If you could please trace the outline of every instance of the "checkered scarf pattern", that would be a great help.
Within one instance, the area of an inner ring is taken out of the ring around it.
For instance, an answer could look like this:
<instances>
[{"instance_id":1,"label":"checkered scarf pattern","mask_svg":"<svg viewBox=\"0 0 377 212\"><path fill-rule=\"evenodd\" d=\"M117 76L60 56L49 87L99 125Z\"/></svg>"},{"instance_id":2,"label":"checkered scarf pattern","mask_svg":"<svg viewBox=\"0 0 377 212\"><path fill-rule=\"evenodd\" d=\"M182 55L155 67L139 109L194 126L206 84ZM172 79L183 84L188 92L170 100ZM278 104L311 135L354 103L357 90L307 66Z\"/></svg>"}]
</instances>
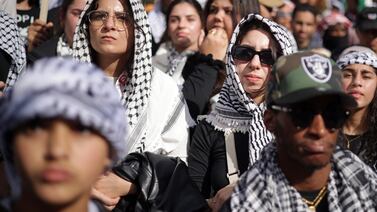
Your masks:
<instances>
[{"instance_id":1,"label":"checkered scarf pattern","mask_svg":"<svg viewBox=\"0 0 377 212\"><path fill-rule=\"evenodd\" d=\"M230 204L232 211L284 211L305 212L309 211L308 207L297 190L291 186L284 174L276 162L277 153L275 141L266 146L261 155L261 159L259 160L242 176L231 197ZM372 169L362 162L358 157L348 150L343 150L337 147L332 158L332 169L327 187L328 192L327 199L329 210L333 212L354 211L376 211L377 205L377 176Z\"/></svg>"},{"instance_id":2,"label":"checkered scarf pattern","mask_svg":"<svg viewBox=\"0 0 377 212\"><path fill-rule=\"evenodd\" d=\"M286 29L276 23L265 18L257 14L250 14L244 18L234 30L227 52L227 61L226 66L227 76L221 91L220 94L219 100L216 104L215 109L207 116L200 117L199 119L205 119L217 129L226 133L235 132L249 133L249 148L250 164L253 164L259 157L260 152L266 144L272 140L273 136L266 128L263 121L263 115L266 108L265 103L258 105L251 99L247 95L241 84L234 65L234 61L231 55L231 51L236 42L240 29L247 23L251 21L257 21L267 25L282 50L284 55L287 55L297 51L297 46L295 41Z\"/></svg>"},{"instance_id":3,"label":"checkered scarf pattern","mask_svg":"<svg viewBox=\"0 0 377 212\"><path fill-rule=\"evenodd\" d=\"M12 59L11 67L10 68L6 82L6 87L7 89L13 86L21 72L26 66L26 55L22 40L19 33L16 21L8 14L4 11L0 11L0 48L8 54Z\"/></svg>"},{"instance_id":4,"label":"checkered scarf pattern","mask_svg":"<svg viewBox=\"0 0 377 212\"><path fill-rule=\"evenodd\" d=\"M337 61L336 63L340 69L344 69L347 66L353 64L361 64L368 65L376 69L377 71L377 56L374 52L368 51L355 51L351 52L341 56Z\"/></svg>"},{"instance_id":5,"label":"checkered scarf pattern","mask_svg":"<svg viewBox=\"0 0 377 212\"><path fill-rule=\"evenodd\" d=\"M127 114L130 127L133 128L137 123L140 117L146 110L150 93L151 81L153 69L152 68L152 58L151 45L152 47L150 28L144 8L140 0L129 0L135 23L134 27L135 29L134 34L135 40L133 61L130 72L131 73L123 90L121 100L126 109ZM85 21L88 8L93 2L93 0L88 0L87 4L80 18L79 25L76 29L73 44L73 57L81 61L88 62L93 62L93 58L91 58L89 45L91 45L86 31L88 27Z\"/></svg>"}]
</instances>

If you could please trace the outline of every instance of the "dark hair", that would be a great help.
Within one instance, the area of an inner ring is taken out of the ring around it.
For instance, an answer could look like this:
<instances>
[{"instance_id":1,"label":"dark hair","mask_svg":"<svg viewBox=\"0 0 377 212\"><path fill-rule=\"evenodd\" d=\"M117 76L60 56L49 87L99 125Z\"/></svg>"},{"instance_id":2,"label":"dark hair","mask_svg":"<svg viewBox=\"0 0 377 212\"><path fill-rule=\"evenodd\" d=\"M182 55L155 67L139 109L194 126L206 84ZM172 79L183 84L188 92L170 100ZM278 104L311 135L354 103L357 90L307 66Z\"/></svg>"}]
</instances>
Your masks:
<instances>
[{"instance_id":1,"label":"dark hair","mask_svg":"<svg viewBox=\"0 0 377 212\"><path fill-rule=\"evenodd\" d=\"M365 153L366 164L370 164L375 163L377 160L377 108L377 90L376 90L373 98L369 106L368 107L366 125L368 127L365 145L368 147ZM375 71L377 71L376 68Z\"/></svg>"},{"instance_id":2,"label":"dark hair","mask_svg":"<svg viewBox=\"0 0 377 212\"><path fill-rule=\"evenodd\" d=\"M242 19L242 18L251 13L259 14L260 12L260 5L258 0L229 0L233 6L232 14L232 18L233 28L238 24L237 15ZM205 6L204 11L204 15L205 21L207 18L210 13L210 9L212 4L215 0L208 0Z\"/></svg>"},{"instance_id":3,"label":"dark hair","mask_svg":"<svg viewBox=\"0 0 377 212\"><path fill-rule=\"evenodd\" d=\"M318 14L318 13L317 9L314 7L308 4L297 4L295 7L295 8L292 13L292 20L293 20L298 12L309 12L314 16L315 20L315 22Z\"/></svg>"},{"instance_id":4,"label":"dark hair","mask_svg":"<svg viewBox=\"0 0 377 212\"><path fill-rule=\"evenodd\" d=\"M238 23L237 18L237 16L238 14L241 19L251 13L258 14L260 14L260 5L258 0L233 0L233 23L235 27Z\"/></svg>"},{"instance_id":5,"label":"dark hair","mask_svg":"<svg viewBox=\"0 0 377 212\"><path fill-rule=\"evenodd\" d=\"M255 30L260 29L268 33L269 34L273 44L272 46L276 48L271 48L272 54L274 56L275 60L284 54L279 43L275 37L271 32L271 31L270 27L266 24L258 20L254 19L253 20L246 22L240 29L238 36L236 40L236 45L238 45L247 33L248 32L251 30Z\"/></svg>"},{"instance_id":6,"label":"dark hair","mask_svg":"<svg viewBox=\"0 0 377 212\"><path fill-rule=\"evenodd\" d=\"M194 7L194 8L198 14L200 18L201 23L203 27L205 26L205 22L203 14L203 11L200 4L195 0L174 0L169 4L166 15L166 26L168 26L169 22L169 17L172 11L176 5L183 3L187 3Z\"/></svg>"}]
</instances>

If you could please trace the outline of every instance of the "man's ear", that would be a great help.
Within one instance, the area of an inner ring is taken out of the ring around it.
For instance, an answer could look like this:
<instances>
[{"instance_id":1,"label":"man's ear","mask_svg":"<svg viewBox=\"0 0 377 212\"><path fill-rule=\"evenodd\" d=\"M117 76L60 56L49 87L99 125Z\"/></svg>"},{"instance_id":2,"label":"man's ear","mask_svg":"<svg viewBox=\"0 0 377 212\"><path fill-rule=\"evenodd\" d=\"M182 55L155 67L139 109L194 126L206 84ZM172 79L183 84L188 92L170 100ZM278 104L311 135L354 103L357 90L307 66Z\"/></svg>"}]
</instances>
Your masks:
<instances>
[{"instance_id":1,"label":"man's ear","mask_svg":"<svg viewBox=\"0 0 377 212\"><path fill-rule=\"evenodd\" d=\"M270 132L275 133L276 125L276 120L275 115L276 115L272 110L268 109L267 109L264 114L264 123L266 127Z\"/></svg>"}]
</instances>

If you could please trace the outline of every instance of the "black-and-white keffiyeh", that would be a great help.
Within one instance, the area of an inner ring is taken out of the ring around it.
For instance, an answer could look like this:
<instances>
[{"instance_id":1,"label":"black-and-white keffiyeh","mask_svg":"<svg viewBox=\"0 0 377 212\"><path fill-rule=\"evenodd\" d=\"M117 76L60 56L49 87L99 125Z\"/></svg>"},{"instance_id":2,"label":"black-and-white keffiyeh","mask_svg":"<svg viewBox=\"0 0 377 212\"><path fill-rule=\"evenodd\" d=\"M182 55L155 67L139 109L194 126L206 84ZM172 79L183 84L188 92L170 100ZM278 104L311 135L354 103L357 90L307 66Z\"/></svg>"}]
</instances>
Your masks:
<instances>
[{"instance_id":1,"label":"black-and-white keffiyeh","mask_svg":"<svg viewBox=\"0 0 377 212\"><path fill-rule=\"evenodd\" d=\"M60 36L57 45L57 56L67 57L71 57L73 53L73 51L70 47L66 40L65 36L64 34Z\"/></svg>"},{"instance_id":2,"label":"black-and-white keffiyeh","mask_svg":"<svg viewBox=\"0 0 377 212\"><path fill-rule=\"evenodd\" d=\"M135 21L134 42L135 42L133 62L130 72L132 73L122 91L122 96L121 100L126 109L126 112L131 130L138 122L141 115L146 112L150 92L152 73L152 58L151 45L152 47L151 38L150 27L148 22L146 13L140 0L129 0L133 14L133 17ZM87 30L88 26L85 22L87 11L93 0L88 0L87 4L84 9L84 11L81 15L79 23L79 27L76 27L73 44L73 57L81 61L88 62L92 62L93 58L91 58L89 45L90 45L89 37L87 34Z\"/></svg>"},{"instance_id":3,"label":"black-and-white keffiyeh","mask_svg":"<svg viewBox=\"0 0 377 212\"><path fill-rule=\"evenodd\" d=\"M8 54L12 59L11 67L10 68L6 82L6 89L12 87L23 70L26 66L26 56L25 49L23 45L23 41L20 36L16 21L16 20L12 18L9 14L4 11L0 11L0 48Z\"/></svg>"},{"instance_id":4,"label":"black-and-white keffiyeh","mask_svg":"<svg viewBox=\"0 0 377 212\"><path fill-rule=\"evenodd\" d=\"M276 143L271 141L264 149L259 160L242 176L231 197L230 204L232 211L260 211L264 212L275 211L281 211L304 212L310 211L307 205L302 199L301 195L295 188L291 186L284 174L276 162ZM356 211L376 211L377 205L377 176L370 167L365 164L355 155L351 152L337 147L332 158L332 169L327 187L327 199L329 211L333 212Z\"/></svg>"},{"instance_id":5,"label":"black-and-white keffiyeh","mask_svg":"<svg viewBox=\"0 0 377 212\"><path fill-rule=\"evenodd\" d=\"M177 70L177 67L179 63L187 59L187 56L194 54L194 51L187 51L180 53L177 51L176 51L173 47L169 48L168 62L168 64L169 62L167 74L172 77Z\"/></svg>"},{"instance_id":6,"label":"black-and-white keffiyeh","mask_svg":"<svg viewBox=\"0 0 377 212\"><path fill-rule=\"evenodd\" d=\"M244 18L234 30L227 52L227 61L226 66L227 76L220 94L219 99L215 106L215 109L207 116L198 117L201 119L205 119L215 127L215 129L228 133L235 132L249 133L249 148L250 164L253 164L259 157L260 152L266 144L272 140L273 136L266 128L263 121L263 114L266 108L265 103L258 105L251 99L247 95L241 84L240 80L237 74L231 54L231 48L235 45L240 29L247 23L254 20L255 21L260 22L268 27L280 46L284 55L287 55L297 51L296 41L292 40L292 36L288 34L286 29L276 23L256 14L250 14Z\"/></svg>"},{"instance_id":7,"label":"black-and-white keffiyeh","mask_svg":"<svg viewBox=\"0 0 377 212\"><path fill-rule=\"evenodd\" d=\"M339 58L336 63L340 69L344 69L347 66L353 64L361 64L368 65L376 69L377 71L377 56L374 52L370 51L352 51L354 52L350 52L339 57Z\"/></svg>"}]
</instances>

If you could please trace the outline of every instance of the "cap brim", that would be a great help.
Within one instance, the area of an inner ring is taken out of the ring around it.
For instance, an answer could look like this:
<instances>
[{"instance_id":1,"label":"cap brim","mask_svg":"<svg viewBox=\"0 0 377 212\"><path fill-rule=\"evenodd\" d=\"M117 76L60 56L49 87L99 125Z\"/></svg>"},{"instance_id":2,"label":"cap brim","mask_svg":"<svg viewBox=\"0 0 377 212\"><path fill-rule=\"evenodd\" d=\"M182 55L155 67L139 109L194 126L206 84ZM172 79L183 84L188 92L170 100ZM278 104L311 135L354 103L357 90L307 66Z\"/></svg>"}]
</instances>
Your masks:
<instances>
[{"instance_id":1,"label":"cap brim","mask_svg":"<svg viewBox=\"0 0 377 212\"><path fill-rule=\"evenodd\" d=\"M275 7L279 7L283 5L284 5L284 1L282 0L260 0L259 3L263 5L271 8Z\"/></svg>"},{"instance_id":2,"label":"cap brim","mask_svg":"<svg viewBox=\"0 0 377 212\"><path fill-rule=\"evenodd\" d=\"M329 89L310 88L306 89L291 93L285 96L274 101L276 103L274 104L283 105L289 105L305 101L315 97L328 95L331 96L337 96L341 99L340 100L339 104L346 108L350 109L354 108L358 105L357 104L353 97L337 90Z\"/></svg>"}]
</instances>

